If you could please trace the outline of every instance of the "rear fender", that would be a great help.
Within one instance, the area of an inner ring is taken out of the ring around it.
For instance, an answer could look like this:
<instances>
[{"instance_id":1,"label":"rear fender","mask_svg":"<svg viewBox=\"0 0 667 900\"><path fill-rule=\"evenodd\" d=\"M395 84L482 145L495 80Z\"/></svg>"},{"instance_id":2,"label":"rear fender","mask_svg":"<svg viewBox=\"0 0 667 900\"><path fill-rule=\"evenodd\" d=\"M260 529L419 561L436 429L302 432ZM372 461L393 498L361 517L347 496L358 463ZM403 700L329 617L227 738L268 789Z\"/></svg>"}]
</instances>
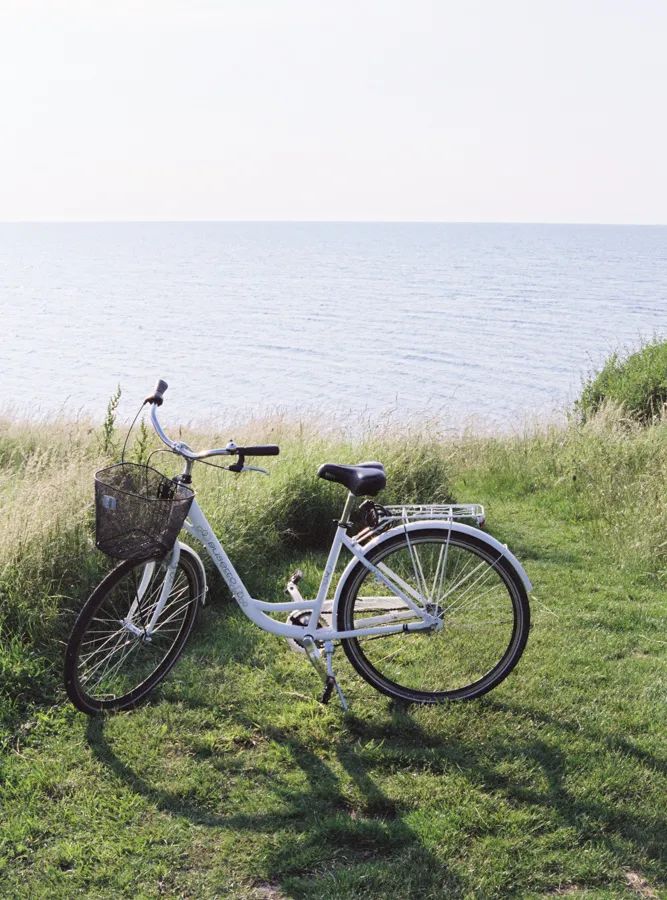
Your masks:
<instances>
[{"instance_id":1,"label":"rear fender","mask_svg":"<svg viewBox=\"0 0 667 900\"><path fill-rule=\"evenodd\" d=\"M440 520L426 520L397 526L383 533L364 546L364 556L368 556L373 551L382 544L406 532L410 533L436 529L467 534L501 554L515 570L522 582L527 593L532 592L532 585L522 565L506 546L486 532L463 523L455 522L444 522ZM345 568L338 583L334 597L332 611L332 623L337 621L338 604L352 572L359 563L358 557L353 557Z\"/></svg>"}]
</instances>

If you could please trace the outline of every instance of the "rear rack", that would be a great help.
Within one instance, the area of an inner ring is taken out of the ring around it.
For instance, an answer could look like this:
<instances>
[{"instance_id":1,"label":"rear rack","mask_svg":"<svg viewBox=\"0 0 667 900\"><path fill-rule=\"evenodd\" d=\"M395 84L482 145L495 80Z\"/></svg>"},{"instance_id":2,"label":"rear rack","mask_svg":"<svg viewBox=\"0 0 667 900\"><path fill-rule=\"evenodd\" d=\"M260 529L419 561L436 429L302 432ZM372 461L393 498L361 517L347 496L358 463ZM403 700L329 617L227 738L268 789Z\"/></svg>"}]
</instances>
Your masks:
<instances>
[{"instance_id":1,"label":"rear rack","mask_svg":"<svg viewBox=\"0 0 667 900\"><path fill-rule=\"evenodd\" d=\"M405 504L384 506L390 520L395 521L407 522L425 520L442 520L467 519L475 521L478 527L482 527L485 522L485 511L482 504ZM384 517L382 521L386 522L388 518Z\"/></svg>"}]
</instances>

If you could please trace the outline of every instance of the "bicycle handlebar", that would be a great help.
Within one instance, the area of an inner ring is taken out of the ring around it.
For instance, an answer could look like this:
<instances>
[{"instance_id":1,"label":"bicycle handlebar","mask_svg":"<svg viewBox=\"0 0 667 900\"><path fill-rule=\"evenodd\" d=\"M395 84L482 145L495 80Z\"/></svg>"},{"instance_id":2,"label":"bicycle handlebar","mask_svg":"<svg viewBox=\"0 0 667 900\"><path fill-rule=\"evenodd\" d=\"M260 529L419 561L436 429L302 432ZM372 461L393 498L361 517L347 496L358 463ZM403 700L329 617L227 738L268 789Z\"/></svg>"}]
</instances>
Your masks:
<instances>
[{"instance_id":1,"label":"bicycle handlebar","mask_svg":"<svg viewBox=\"0 0 667 900\"><path fill-rule=\"evenodd\" d=\"M168 385L163 379L158 379L156 385L152 394L146 397L144 404L149 403L154 404L158 406L162 405L164 398L164 392L168 389Z\"/></svg>"},{"instance_id":2,"label":"bicycle handlebar","mask_svg":"<svg viewBox=\"0 0 667 900\"><path fill-rule=\"evenodd\" d=\"M143 403L151 403L151 421L156 432L165 445L175 452L191 460L200 460L210 456L229 455L238 455L240 463L245 456L279 456L279 447L275 445L238 446L232 441L228 442L227 446L223 448L217 448L199 452L195 452L185 443L172 441L165 433L157 417L157 409L163 402L163 396L168 386L164 380L159 379L154 390L153 394L149 395Z\"/></svg>"}]
</instances>

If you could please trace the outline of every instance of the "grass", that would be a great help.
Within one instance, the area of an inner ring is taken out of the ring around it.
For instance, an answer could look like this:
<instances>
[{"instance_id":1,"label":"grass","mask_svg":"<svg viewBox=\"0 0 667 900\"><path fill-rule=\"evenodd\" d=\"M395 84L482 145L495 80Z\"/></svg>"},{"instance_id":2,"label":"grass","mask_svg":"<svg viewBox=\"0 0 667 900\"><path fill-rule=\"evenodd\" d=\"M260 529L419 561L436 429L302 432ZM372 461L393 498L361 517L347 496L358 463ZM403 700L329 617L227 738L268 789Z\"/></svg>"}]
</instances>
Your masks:
<instances>
[{"instance_id":1,"label":"grass","mask_svg":"<svg viewBox=\"0 0 667 900\"><path fill-rule=\"evenodd\" d=\"M319 685L308 665L276 638L257 631L230 602L217 577L186 654L150 703L131 713L90 721L65 704L59 681L61 645L80 603L107 564L91 548L91 472L105 461L99 434L84 424L47 429L4 421L0 427L0 501L4 520L0 549L0 733L4 748L1 765L0 896L59 897L409 898L476 897L667 897L667 742L665 737L667 620L667 425L661 420L643 428L609 403L585 421L504 438L466 436L446 442L431 423L418 433L387 427L353 441L279 422L251 424L236 440L274 439L283 449L269 479L203 470L196 483L201 502L252 590L263 597L279 596L291 570L303 567L307 592L313 592L342 490L313 477L320 461L380 458L388 468L388 500L470 499L487 504L489 530L516 551L534 581L533 628L524 658L507 682L478 702L437 708L399 709L360 681L339 652L339 674L353 706L350 715L316 703ZM195 445L220 443L221 434L193 437Z\"/></svg>"},{"instance_id":2,"label":"grass","mask_svg":"<svg viewBox=\"0 0 667 900\"><path fill-rule=\"evenodd\" d=\"M640 421L646 423L661 417L667 403L667 341L656 339L643 344L635 353L612 353L600 371L591 376L584 385L581 397L577 404L580 413L584 419L597 412L603 404L610 401L623 406L625 411Z\"/></svg>"}]
</instances>

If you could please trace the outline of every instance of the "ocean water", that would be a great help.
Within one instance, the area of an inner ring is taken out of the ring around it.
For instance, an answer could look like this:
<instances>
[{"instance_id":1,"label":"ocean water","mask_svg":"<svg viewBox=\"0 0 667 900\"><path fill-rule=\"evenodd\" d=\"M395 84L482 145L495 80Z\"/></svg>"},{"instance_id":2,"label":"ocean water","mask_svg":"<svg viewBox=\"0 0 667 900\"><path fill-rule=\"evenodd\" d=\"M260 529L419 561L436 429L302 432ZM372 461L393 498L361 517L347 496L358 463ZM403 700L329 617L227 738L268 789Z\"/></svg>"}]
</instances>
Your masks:
<instances>
[{"instance_id":1,"label":"ocean water","mask_svg":"<svg viewBox=\"0 0 667 900\"><path fill-rule=\"evenodd\" d=\"M109 397L119 382L123 391L122 414L130 414L160 376L170 383L163 419L170 422L222 422L238 415L242 420L279 409L296 416L312 413L351 422L436 416L449 428L477 422L506 431L527 419L552 415L570 404L580 388L582 376L614 349L635 345L643 338L667 334L667 227L478 224L239 223L131 223L125 224L0 224L0 407L25 415L80 414L101 420Z\"/></svg>"}]
</instances>

